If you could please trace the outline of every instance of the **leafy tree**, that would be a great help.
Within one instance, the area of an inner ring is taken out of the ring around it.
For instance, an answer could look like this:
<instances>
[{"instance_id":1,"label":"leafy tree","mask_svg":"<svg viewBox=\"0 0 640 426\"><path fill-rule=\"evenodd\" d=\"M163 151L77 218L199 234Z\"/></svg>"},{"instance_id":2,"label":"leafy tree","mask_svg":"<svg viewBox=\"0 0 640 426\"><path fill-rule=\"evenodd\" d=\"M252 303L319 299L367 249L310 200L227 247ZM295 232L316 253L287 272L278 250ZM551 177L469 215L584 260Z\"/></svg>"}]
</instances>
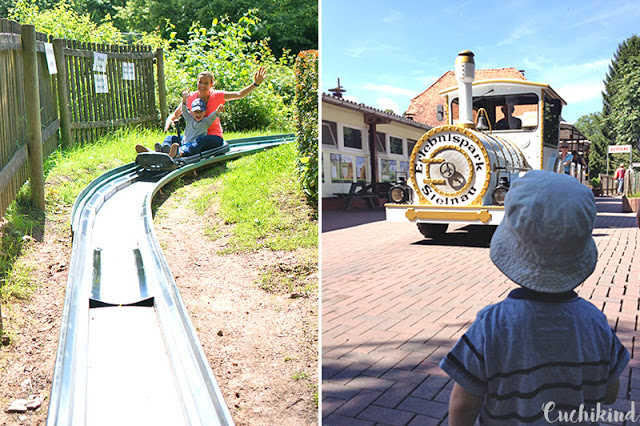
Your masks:
<instances>
[{"instance_id":1,"label":"leafy tree","mask_svg":"<svg viewBox=\"0 0 640 426\"><path fill-rule=\"evenodd\" d=\"M606 172L607 150L609 144L630 144L635 145L640 135L640 37L635 35L620 43L614 55L604 80L605 89L602 93L603 101L602 114L595 113L580 117L576 123L576 127L592 142L589 154L590 177ZM609 158L613 164L628 161L628 155L614 155ZM638 153L634 150L633 156L638 158Z\"/></svg>"},{"instance_id":2,"label":"leafy tree","mask_svg":"<svg viewBox=\"0 0 640 426\"><path fill-rule=\"evenodd\" d=\"M601 113L592 113L587 115L582 116L576 121L575 125L586 137L591 143L588 155L589 177L596 177L601 173L606 173L606 164L608 141L601 132L603 118Z\"/></svg>"},{"instance_id":3,"label":"leafy tree","mask_svg":"<svg viewBox=\"0 0 640 426\"><path fill-rule=\"evenodd\" d=\"M617 99L619 92L624 90L625 86L632 82L626 77L628 73L633 71L629 64L636 63L640 58L640 37L634 35L619 44L617 51L615 52L607 74L604 81L605 86L605 90L602 94L603 100L603 112L602 133L611 143L622 144L630 143L628 139L623 139L627 136L626 131L619 135L618 132L621 128L619 120L622 116L622 112L615 109L634 101L626 94L622 94L626 101L621 101ZM640 103L635 104L636 110L640 107Z\"/></svg>"},{"instance_id":4,"label":"leafy tree","mask_svg":"<svg viewBox=\"0 0 640 426\"><path fill-rule=\"evenodd\" d=\"M259 29L256 36L270 39L269 45L274 52L279 53L286 49L295 53L303 50L318 49L318 2L311 0L272 0L263 3L261 16L265 25Z\"/></svg>"},{"instance_id":5,"label":"leafy tree","mask_svg":"<svg viewBox=\"0 0 640 426\"><path fill-rule=\"evenodd\" d=\"M188 41L178 40L173 33L173 47L169 50L165 61L166 81L169 105L178 105L181 91L186 88L194 90L197 74L204 70L212 72L215 79L214 85L217 90L234 91L247 86L253 81L253 75L260 65L265 66L269 72L261 87L242 100L229 102L221 119L224 129L231 130L260 129L265 128L283 129L291 127L292 106L294 95L294 77L290 58L286 56L276 59L264 40L260 41L248 41L259 21L252 10L235 23L226 19L215 20L209 29L195 25L190 29Z\"/></svg>"},{"instance_id":6,"label":"leafy tree","mask_svg":"<svg viewBox=\"0 0 640 426\"><path fill-rule=\"evenodd\" d=\"M259 2L252 0L211 0L205 4L198 0L177 0L169 2L162 0L127 0L125 6L115 6L117 12L114 17L116 24L124 31L150 32L164 29L167 21L171 22L176 39L187 40L193 23L206 28L210 27L214 20L219 20L225 17L232 22L238 22L248 10L254 9L256 17L261 18L250 37L252 41L267 39L270 47L278 55L285 49L294 53L308 49L318 49L318 2L311 0L263 0ZM168 38L169 33L163 35Z\"/></svg>"},{"instance_id":7,"label":"leafy tree","mask_svg":"<svg viewBox=\"0 0 640 426\"><path fill-rule=\"evenodd\" d=\"M0 17L6 17L10 16L11 11L14 7L17 1L13 0L0 0ZM31 0L31 4L35 5L37 7L42 10L47 9L52 9L58 0Z\"/></svg>"},{"instance_id":8,"label":"leafy tree","mask_svg":"<svg viewBox=\"0 0 640 426\"><path fill-rule=\"evenodd\" d=\"M609 66L609 70L604 79L605 90L602 94L603 98L603 112L607 117L611 112L612 104L612 99L615 95L617 90L617 79L625 74L620 72L620 70L631 58L640 58L640 37L634 35L619 44L617 51L615 52L611 63Z\"/></svg>"},{"instance_id":9,"label":"leafy tree","mask_svg":"<svg viewBox=\"0 0 640 426\"><path fill-rule=\"evenodd\" d=\"M118 10L126 5L126 0L67 0L75 11L79 13L88 15L93 22L101 22L106 19L111 21L118 11ZM120 29L120 24L113 19L114 25Z\"/></svg>"},{"instance_id":10,"label":"leafy tree","mask_svg":"<svg viewBox=\"0 0 640 426\"><path fill-rule=\"evenodd\" d=\"M59 1L53 8L40 10L36 3L28 0L18 0L13 7L9 17L23 24L30 24L35 25L37 31L58 37L87 42L117 44L122 42L122 36L108 18L100 24L93 23L88 15L76 13L64 0Z\"/></svg>"},{"instance_id":11,"label":"leafy tree","mask_svg":"<svg viewBox=\"0 0 640 426\"><path fill-rule=\"evenodd\" d=\"M615 90L615 94L610 99L611 112L608 117L612 133L615 137L614 142L617 144L635 144L640 136L640 53L638 57L630 58L626 64L622 65L619 69L619 74L613 86Z\"/></svg>"}]
</instances>

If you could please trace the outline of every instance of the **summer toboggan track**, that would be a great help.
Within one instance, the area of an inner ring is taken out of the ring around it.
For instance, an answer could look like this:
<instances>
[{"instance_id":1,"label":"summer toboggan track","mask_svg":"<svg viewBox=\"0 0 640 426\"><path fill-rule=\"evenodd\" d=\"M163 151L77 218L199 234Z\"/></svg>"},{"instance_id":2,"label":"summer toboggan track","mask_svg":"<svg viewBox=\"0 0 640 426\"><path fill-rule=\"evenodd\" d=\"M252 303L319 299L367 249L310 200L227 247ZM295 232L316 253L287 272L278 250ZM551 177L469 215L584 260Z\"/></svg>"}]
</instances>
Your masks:
<instances>
[{"instance_id":1,"label":"summer toboggan track","mask_svg":"<svg viewBox=\"0 0 640 426\"><path fill-rule=\"evenodd\" d=\"M170 172L142 172L134 162L111 170L90 183L77 198L71 216L73 242L67 287L47 421L48 425L231 425L233 421L164 257L154 233L151 203L156 193L165 185L186 172L249 154L292 141L293 135L279 135L229 141L229 151L223 155L199 161Z\"/></svg>"}]
</instances>

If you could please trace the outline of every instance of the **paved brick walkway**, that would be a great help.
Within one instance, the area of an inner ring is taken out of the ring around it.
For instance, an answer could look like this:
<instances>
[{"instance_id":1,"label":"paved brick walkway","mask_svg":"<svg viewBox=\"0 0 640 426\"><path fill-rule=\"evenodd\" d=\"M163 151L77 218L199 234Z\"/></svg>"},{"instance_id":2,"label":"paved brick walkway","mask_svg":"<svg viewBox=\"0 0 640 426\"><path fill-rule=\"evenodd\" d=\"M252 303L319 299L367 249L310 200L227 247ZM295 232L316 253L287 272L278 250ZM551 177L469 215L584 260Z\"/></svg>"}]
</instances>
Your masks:
<instances>
[{"instance_id":1,"label":"paved brick walkway","mask_svg":"<svg viewBox=\"0 0 640 426\"><path fill-rule=\"evenodd\" d=\"M322 240L322 425L445 425L452 382L438 367L438 363L470 325L479 309L504 298L515 285L507 280L489 260L488 242L462 229L447 236L441 244L422 239L415 225L380 221L381 210L323 213L323 229ZM621 214L621 199L604 197L598 199L598 216L594 233L599 252L597 270L577 291L605 312L612 326L633 357L621 380L619 399L612 407L625 412L630 411L631 401L640 402L640 350L635 348L640 304L640 260L636 260L639 234L634 214ZM345 228L339 226L346 220L362 224Z\"/></svg>"}]
</instances>

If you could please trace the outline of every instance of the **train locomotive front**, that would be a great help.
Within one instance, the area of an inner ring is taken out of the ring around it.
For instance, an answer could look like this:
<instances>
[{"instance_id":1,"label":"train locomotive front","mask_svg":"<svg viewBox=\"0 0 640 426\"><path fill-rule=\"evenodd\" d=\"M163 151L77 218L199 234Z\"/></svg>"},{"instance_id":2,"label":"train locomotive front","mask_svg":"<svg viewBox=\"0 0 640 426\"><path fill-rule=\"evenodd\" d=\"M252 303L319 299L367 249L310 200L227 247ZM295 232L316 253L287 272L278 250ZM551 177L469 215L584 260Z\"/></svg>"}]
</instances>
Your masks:
<instances>
[{"instance_id":1,"label":"train locomotive front","mask_svg":"<svg viewBox=\"0 0 640 426\"><path fill-rule=\"evenodd\" d=\"M387 221L409 221L417 224L420 231L427 237L440 237L450 224L480 225L496 227L504 216L504 198L511 184L529 170L536 169L555 170L557 166L560 116L560 109L564 102L548 85L521 80L500 79L474 82L475 65L472 52L464 51L457 56L455 72L459 87L442 92L446 95L449 124L431 129L419 139L411 153L409 179L392 187L390 194L390 203L386 204Z\"/></svg>"}]
</instances>

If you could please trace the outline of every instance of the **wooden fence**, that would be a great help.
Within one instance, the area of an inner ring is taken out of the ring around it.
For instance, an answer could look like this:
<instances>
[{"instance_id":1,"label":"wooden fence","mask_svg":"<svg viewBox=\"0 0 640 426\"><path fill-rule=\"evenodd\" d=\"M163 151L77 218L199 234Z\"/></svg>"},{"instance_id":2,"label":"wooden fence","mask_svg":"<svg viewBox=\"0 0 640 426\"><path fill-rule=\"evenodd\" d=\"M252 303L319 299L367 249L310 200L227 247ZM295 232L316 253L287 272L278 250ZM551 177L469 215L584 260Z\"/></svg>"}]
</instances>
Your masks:
<instances>
[{"instance_id":1,"label":"wooden fence","mask_svg":"<svg viewBox=\"0 0 640 426\"><path fill-rule=\"evenodd\" d=\"M54 40L54 47L58 55L64 55L64 65L67 69L58 71L67 74L69 103L70 107L70 121L71 137L74 142L91 142L104 135L114 127L130 124L137 124L157 121L158 117L155 102L154 77L154 61L157 53L148 46L115 46L99 45L68 40ZM96 61L95 53L107 55L103 72L95 72L94 65Z\"/></svg>"},{"instance_id":2,"label":"wooden fence","mask_svg":"<svg viewBox=\"0 0 640 426\"><path fill-rule=\"evenodd\" d=\"M628 170L625 175L624 192L627 196L635 194L640 192L640 172L636 170Z\"/></svg>"},{"instance_id":3,"label":"wooden fence","mask_svg":"<svg viewBox=\"0 0 640 426\"><path fill-rule=\"evenodd\" d=\"M623 189L623 194L627 196L640 192L640 172L633 170L627 170L624 180ZM601 183L602 191L603 195L617 195L618 183L612 175L600 174L599 176Z\"/></svg>"},{"instance_id":4,"label":"wooden fence","mask_svg":"<svg viewBox=\"0 0 640 426\"><path fill-rule=\"evenodd\" d=\"M22 46L21 26L16 22L0 19L0 215L3 215L7 208L15 198L20 188L30 177L28 158L30 153L27 147L28 129L26 105L24 54ZM39 80L37 86L30 82L31 88L38 87L41 101L40 112L41 134L44 152L49 153L57 146L57 136L59 125L56 97L57 80L55 75L50 75L46 70L46 62L37 61ZM45 34L36 34L36 46L41 46L44 53Z\"/></svg>"},{"instance_id":5,"label":"wooden fence","mask_svg":"<svg viewBox=\"0 0 640 426\"><path fill-rule=\"evenodd\" d=\"M4 214L24 183L30 179L32 191L32 205L44 210L44 182L42 170L42 160L53 151L61 141L68 146L78 143L89 143L118 127L131 124L159 123L156 104L154 70L158 80L158 97L161 116L165 117L167 113L162 50L153 51L149 46L121 46L99 45L63 39L53 39L45 34L35 32L32 25L23 25L0 18L0 216ZM54 63L58 73L50 73Z\"/></svg>"}]
</instances>

